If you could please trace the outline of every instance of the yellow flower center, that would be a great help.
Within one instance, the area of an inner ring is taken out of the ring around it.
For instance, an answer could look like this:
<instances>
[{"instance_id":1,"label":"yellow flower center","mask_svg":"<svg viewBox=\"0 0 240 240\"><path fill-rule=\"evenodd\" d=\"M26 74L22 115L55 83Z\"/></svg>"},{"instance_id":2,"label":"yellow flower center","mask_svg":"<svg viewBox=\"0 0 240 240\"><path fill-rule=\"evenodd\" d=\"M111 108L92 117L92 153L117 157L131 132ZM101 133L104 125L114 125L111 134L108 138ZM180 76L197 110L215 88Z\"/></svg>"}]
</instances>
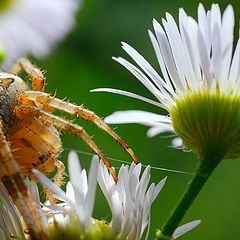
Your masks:
<instances>
[{"instance_id":1,"label":"yellow flower center","mask_svg":"<svg viewBox=\"0 0 240 240\"><path fill-rule=\"evenodd\" d=\"M225 159L226 158L235 158L240 156L240 98L230 94L227 95L221 94L218 90L211 94L208 90L203 92L189 93L183 98L176 100L176 104L171 109L170 113L175 131L182 139L184 145L195 153L201 157L210 148L221 151Z\"/></svg>"},{"instance_id":2,"label":"yellow flower center","mask_svg":"<svg viewBox=\"0 0 240 240\"><path fill-rule=\"evenodd\" d=\"M0 0L0 13L2 13L6 11L12 7L12 5L17 1L13 0Z\"/></svg>"}]
</instances>

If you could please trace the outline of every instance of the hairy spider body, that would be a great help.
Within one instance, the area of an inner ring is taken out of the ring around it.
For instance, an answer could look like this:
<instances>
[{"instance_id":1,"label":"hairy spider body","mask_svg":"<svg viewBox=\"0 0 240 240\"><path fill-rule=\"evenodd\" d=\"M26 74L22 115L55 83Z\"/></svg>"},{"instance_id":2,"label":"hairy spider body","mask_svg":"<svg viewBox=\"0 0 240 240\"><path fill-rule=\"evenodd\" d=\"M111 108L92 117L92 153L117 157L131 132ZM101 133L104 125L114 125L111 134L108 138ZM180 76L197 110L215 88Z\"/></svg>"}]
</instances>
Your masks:
<instances>
[{"instance_id":1,"label":"hairy spider body","mask_svg":"<svg viewBox=\"0 0 240 240\"><path fill-rule=\"evenodd\" d=\"M117 176L114 170L101 151L92 139L82 127L62 117L53 114L54 109L60 110L94 123L101 129L106 132L120 144L129 154L135 163L139 163L133 152L123 140L112 130L94 113L82 107L59 99L43 92L45 84L45 79L41 71L35 67L27 59L19 59L9 73L0 73L0 179L20 211L23 216L32 239L46 239L41 223L40 217L29 194L27 185L25 181L25 177L33 177L31 169L35 168L46 174L54 171L56 166L57 170L54 181L59 187L62 183L62 177L64 173L64 165L57 158L62 149L59 134L57 130L67 131L80 137L102 160L108 168L116 182ZM24 71L26 72L32 81L32 89L30 89L22 79L16 75ZM45 188L48 199L54 203L53 195Z\"/></svg>"},{"instance_id":2,"label":"hairy spider body","mask_svg":"<svg viewBox=\"0 0 240 240\"><path fill-rule=\"evenodd\" d=\"M30 114L25 114L20 111L15 111L15 107L17 107L21 101L21 96L25 91L29 90L25 82L20 78L12 74L2 74L0 76L0 89L2 89L0 100L0 116L4 128L3 130L7 139L11 145L11 149L13 150L13 154L23 174L27 176L31 175L31 171L34 167L44 173L49 173L53 172L55 167L57 156L61 151L61 142L58 131L53 126L43 123L37 119L31 117Z\"/></svg>"}]
</instances>

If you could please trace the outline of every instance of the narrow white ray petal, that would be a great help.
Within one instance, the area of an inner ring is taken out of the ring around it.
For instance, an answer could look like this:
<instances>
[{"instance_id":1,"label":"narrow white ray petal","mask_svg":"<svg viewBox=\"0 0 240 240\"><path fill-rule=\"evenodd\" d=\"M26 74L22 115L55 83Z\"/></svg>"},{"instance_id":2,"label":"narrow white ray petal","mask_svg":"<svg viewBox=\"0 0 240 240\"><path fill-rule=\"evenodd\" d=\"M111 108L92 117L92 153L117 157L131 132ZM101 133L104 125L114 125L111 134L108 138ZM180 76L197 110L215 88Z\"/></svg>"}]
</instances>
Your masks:
<instances>
[{"instance_id":1,"label":"narrow white ray petal","mask_svg":"<svg viewBox=\"0 0 240 240\"><path fill-rule=\"evenodd\" d=\"M171 132L175 133L175 132L171 124L161 123L162 124L157 124L156 126L156 124L150 128L147 132L147 136L150 137L154 137L159 134L166 132L170 132L173 133Z\"/></svg>"},{"instance_id":2,"label":"narrow white ray petal","mask_svg":"<svg viewBox=\"0 0 240 240\"><path fill-rule=\"evenodd\" d=\"M107 92L121 95L126 96L140 100L151 104L162 108L166 109L166 105L165 107L164 105L160 103L147 98L141 96L133 93L121 90L109 88L97 88L99 89L94 89L90 91L93 92Z\"/></svg>"},{"instance_id":3,"label":"narrow white ray petal","mask_svg":"<svg viewBox=\"0 0 240 240\"><path fill-rule=\"evenodd\" d=\"M68 155L68 161L69 167L70 167L72 172L70 173L74 175L74 174L78 175L78 173L80 173L82 169L81 168L79 159L77 153L74 151L70 151ZM78 172L77 173L73 173L74 170L75 172L74 167L76 166ZM74 163L72 166L72 162L74 162Z\"/></svg>"},{"instance_id":4,"label":"narrow white ray petal","mask_svg":"<svg viewBox=\"0 0 240 240\"><path fill-rule=\"evenodd\" d=\"M95 196L97 183L98 167L99 159L97 156L94 156L91 162L91 164L88 177L89 186L88 187L88 191L85 202L86 206L86 216L90 222L90 219L92 215L95 200Z\"/></svg>"},{"instance_id":5,"label":"narrow white ray petal","mask_svg":"<svg viewBox=\"0 0 240 240\"><path fill-rule=\"evenodd\" d=\"M161 53L164 60L169 74L171 78L171 80L175 88L183 91L184 89L184 85L177 71L176 67L169 42L163 29L159 23L154 19L153 20L153 26L157 37L158 43L160 47Z\"/></svg>"},{"instance_id":6,"label":"narrow white ray petal","mask_svg":"<svg viewBox=\"0 0 240 240\"><path fill-rule=\"evenodd\" d=\"M145 58L141 55L133 48L128 44L124 42L122 42L122 47L129 55L144 71L149 77L152 81L157 87L162 86L166 88L167 87L165 82L163 80L150 64L147 62Z\"/></svg>"},{"instance_id":7,"label":"narrow white ray petal","mask_svg":"<svg viewBox=\"0 0 240 240\"><path fill-rule=\"evenodd\" d=\"M111 209L112 207L112 200L111 195L114 190L115 186L115 183L112 177L108 172L107 168L105 166L101 161L99 164L98 178L97 179L100 187L103 193L107 200L110 207Z\"/></svg>"},{"instance_id":8,"label":"narrow white ray petal","mask_svg":"<svg viewBox=\"0 0 240 240\"><path fill-rule=\"evenodd\" d=\"M212 42L213 40L214 44L212 44L212 61L214 69L213 72L214 70L215 79L219 82L217 83L221 84L220 79L221 61L221 52L222 50L221 41L220 26L216 23L215 24L212 28Z\"/></svg>"},{"instance_id":9,"label":"narrow white ray petal","mask_svg":"<svg viewBox=\"0 0 240 240\"><path fill-rule=\"evenodd\" d=\"M232 56L233 40L234 34L234 13L233 9L231 5L229 5L224 12L222 18L221 40L222 50L220 75L221 81L220 79L224 89L226 86L226 82L228 81L228 77L230 69L230 65Z\"/></svg>"},{"instance_id":10,"label":"narrow white ray petal","mask_svg":"<svg viewBox=\"0 0 240 240\"><path fill-rule=\"evenodd\" d=\"M72 150L69 154L68 159L68 165L70 180L73 186L75 197L75 202L79 205L77 209L78 214L81 221L81 222L85 222L84 220L85 216L85 212L84 203L87 191L88 191L88 185L87 180L86 171L84 168L81 172L81 168L78 156L76 152Z\"/></svg>"},{"instance_id":11,"label":"narrow white ray petal","mask_svg":"<svg viewBox=\"0 0 240 240\"><path fill-rule=\"evenodd\" d=\"M151 169L149 165L145 168L145 169L143 173L139 182L139 193L138 195L139 199L144 199L148 185L150 178L150 169Z\"/></svg>"},{"instance_id":12,"label":"narrow white ray petal","mask_svg":"<svg viewBox=\"0 0 240 240\"><path fill-rule=\"evenodd\" d=\"M234 54L232 61L231 67L229 75L230 86L228 87L234 86L235 82L236 84L237 79L240 79L240 49L240 39L238 39L238 40Z\"/></svg>"},{"instance_id":13,"label":"narrow white ray petal","mask_svg":"<svg viewBox=\"0 0 240 240\"><path fill-rule=\"evenodd\" d=\"M156 87L148 77L140 70L128 61L120 57L116 58L113 58L114 60L118 62L122 65L134 75L149 91L161 102L164 101L164 97L161 93L165 91L163 87L161 86Z\"/></svg>"},{"instance_id":14,"label":"narrow white ray petal","mask_svg":"<svg viewBox=\"0 0 240 240\"><path fill-rule=\"evenodd\" d=\"M195 40L196 42L196 29L193 28L189 33L184 28L190 29L189 28L189 19L183 9L179 9L179 25L181 37L182 42L186 60L185 65L186 76L189 87L190 87L194 90L196 90L198 82L197 81L199 77L199 69L197 66L198 64L197 59L194 59L193 51L192 47L192 43L191 41ZM198 52L198 49L194 49L194 51Z\"/></svg>"},{"instance_id":15,"label":"narrow white ray petal","mask_svg":"<svg viewBox=\"0 0 240 240\"><path fill-rule=\"evenodd\" d=\"M186 45L189 51L190 56L192 63L196 76L196 78L198 82L198 85L202 77L201 73L200 64L200 56L198 42L198 31L199 27L195 19L191 17L188 16L187 18L188 26L182 26L182 33L184 36L184 40L186 41ZM191 31L187 30L190 29L191 29Z\"/></svg>"},{"instance_id":16,"label":"narrow white ray petal","mask_svg":"<svg viewBox=\"0 0 240 240\"><path fill-rule=\"evenodd\" d=\"M126 111L118 111L113 113L105 118L104 121L109 124L117 124L134 123L138 123L150 126L160 123L167 123L171 124L171 120L170 118L166 116L153 113L139 110L130 110Z\"/></svg>"},{"instance_id":17,"label":"narrow white ray petal","mask_svg":"<svg viewBox=\"0 0 240 240\"><path fill-rule=\"evenodd\" d=\"M200 64L203 75L203 80L206 81L206 82L209 87L210 88L213 82L213 80L212 82L213 77L212 73L211 68L210 58L208 50L202 34L200 30L198 30L198 41L200 57Z\"/></svg>"},{"instance_id":18,"label":"narrow white ray petal","mask_svg":"<svg viewBox=\"0 0 240 240\"><path fill-rule=\"evenodd\" d=\"M172 51L173 56L175 61L175 64L182 82L185 87L185 80L187 79L189 82L190 88L192 85L192 78L194 78L195 77L190 75L192 74L189 74L188 68L191 68L191 64L189 60L190 60L188 54L185 50L183 46L183 44L178 28L173 17L168 13L166 13L166 17L167 21L163 20L162 22L164 26L167 35Z\"/></svg>"},{"instance_id":19,"label":"narrow white ray petal","mask_svg":"<svg viewBox=\"0 0 240 240\"><path fill-rule=\"evenodd\" d=\"M72 200L72 202L75 202L75 195L73 187L71 182L69 181L66 186L66 194L68 198Z\"/></svg>"},{"instance_id":20,"label":"narrow white ray petal","mask_svg":"<svg viewBox=\"0 0 240 240\"><path fill-rule=\"evenodd\" d=\"M122 223L123 219L122 220L123 214L122 209L122 205L119 194L117 191L114 191L112 195L112 200L111 198L112 206L112 215L113 213L112 221L111 226L112 224L112 228L111 230L112 234L120 234L121 232Z\"/></svg>"},{"instance_id":21,"label":"narrow white ray petal","mask_svg":"<svg viewBox=\"0 0 240 240\"><path fill-rule=\"evenodd\" d=\"M155 187L154 190L153 197L154 198L150 199L150 203L152 204L156 198L157 197L164 186L166 182L167 178L166 176L165 178L160 181Z\"/></svg>"},{"instance_id":22,"label":"narrow white ray petal","mask_svg":"<svg viewBox=\"0 0 240 240\"><path fill-rule=\"evenodd\" d=\"M202 39L205 43L207 51L208 52L209 52L211 44L210 41L210 30L208 25L206 12L202 4L200 3L198 7L198 17L199 31L200 31L202 35Z\"/></svg>"},{"instance_id":23,"label":"narrow white ray petal","mask_svg":"<svg viewBox=\"0 0 240 240\"><path fill-rule=\"evenodd\" d=\"M182 139L178 137L177 137L173 139L171 143L173 147L177 148L181 147L183 143L182 144Z\"/></svg>"},{"instance_id":24,"label":"narrow white ray petal","mask_svg":"<svg viewBox=\"0 0 240 240\"><path fill-rule=\"evenodd\" d=\"M155 51L157 59L161 69L164 79L166 83L166 87L165 87L169 92L172 96L175 96L175 92L172 86L172 84L169 78L167 70L163 59L162 56L159 45L155 37L151 31L149 29L148 33Z\"/></svg>"},{"instance_id":25,"label":"narrow white ray petal","mask_svg":"<svg viewBox=\"0 0 240 240\"><path fill-rule=\"evenodd\" d=\"M221 24L222 26L221 19L221 14L219 6L216 4L212 4L211 12L210 12L211 32L211 36L212 56L212 61L214 69L213 69L215 77L215 79L220 85L221 83L221 78L220 74L221 66L221 53L223 49L222 50L221 33Z\"/></svg>"},{"instance_id":26,"label":"narrow white ray petal","mask_svg":"<svg viewBox=\"0 0 240 240\"><path fill-rule=\"evenodd\" d=\"M201 220L197 220L193 221L189 223L183 225L179 227L174 231L173 236L172 234L173 239L175 239L181 236L187 232L191 230L197 226L201 223Z\"/></svg>"}]
</instances>

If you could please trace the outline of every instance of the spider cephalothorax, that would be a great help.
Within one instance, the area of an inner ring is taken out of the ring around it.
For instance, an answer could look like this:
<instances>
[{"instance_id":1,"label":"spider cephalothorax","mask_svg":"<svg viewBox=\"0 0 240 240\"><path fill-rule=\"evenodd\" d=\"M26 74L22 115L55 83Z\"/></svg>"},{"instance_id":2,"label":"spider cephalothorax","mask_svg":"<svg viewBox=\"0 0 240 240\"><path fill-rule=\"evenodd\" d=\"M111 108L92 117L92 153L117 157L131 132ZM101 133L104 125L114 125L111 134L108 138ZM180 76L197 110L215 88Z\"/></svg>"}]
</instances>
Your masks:
<instances>
[{"instance_id":1,"label":"spider cephalothorax","mask_svg":"<svg viewBox=\"0 0 240 240\"><path fill-rule=\"evenodd\" d=\"M133 152L121 138L113 131L94 113L84 108L56 98L44 92L45 79L41 71L33 66L27 59L19 59L9 72L11 73L0 73L0 174L0 178L17 206L22 214L30 231L32 238L37 235L34 231L41 235L41 239L44 239L44 235L39 217L34 208L34 205L30 198L25 181L25 177L31 177L31 171L34 167L46 174L53 172L56 165L57 171L54 180L57 185L61 185L64 171L64 165L57 159L58 155L61 151L61 141L57 130L64 130L81 137L86 143L103 161L117 182L117 177L109 162L95 143L82 127L52 113L54 109L60 110L92 122L113 137L131 156L136 164L138 161ZM17 76L21 71L25 71L29 76L32 81L32 89L29 89L25 82L21 78ZM55 201L50 192L47 192L47 196L51 201Z\"/></svg>"}]
</instances>

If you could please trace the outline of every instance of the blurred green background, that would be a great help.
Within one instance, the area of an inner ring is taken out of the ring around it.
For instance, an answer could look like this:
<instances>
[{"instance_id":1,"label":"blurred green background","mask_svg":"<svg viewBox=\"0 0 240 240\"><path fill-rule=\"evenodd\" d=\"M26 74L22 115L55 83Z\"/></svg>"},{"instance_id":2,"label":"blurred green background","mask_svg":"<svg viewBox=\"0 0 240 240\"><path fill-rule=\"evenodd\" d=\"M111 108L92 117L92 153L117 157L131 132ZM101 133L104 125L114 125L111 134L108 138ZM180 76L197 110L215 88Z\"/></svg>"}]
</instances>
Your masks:
<instances>
[{"instance_id":1,"label":"blurred green background","mask_svg":"<svg viewBox=\"0 0 240 240\"><path fill-rule=\"evenodd\" d=\"M124 0L120 1L102 0L100 1L86 1L77 16L77 21L74 29L62 43L58 45L48 58L41 61L34 60L42 69L46 70L47 84L46 90L51 93L55 93L60 98L67 98L71 101L95 111L99 116L104 117L117 110L137 109L160 113L165 113L161 109L133 99L108 93L89 93L91 89L102 87L111 87L131 91L147 97L153 98L149 92L126 70L110 58L114 56L122 56L129 59L120 46L120 41L125 41L130 44L146 57L159 73L160 71L146 29L152 29L152 17L161 20L166 12L170 12L177 19L179 7L183 7L189 15L196 16L198 1ZM227 160L220 164L184 218L182 224L197 219L202 219L201 225L181 238L179 239L209 240L240 239L240 160ZM117 126L116 132L132 147L143 164L170 169L193 172L197 163L197 159L193 154L170 148L171 139L159 136L149 139L146 135L147 127L132 124ZM157 170L152 169L152 181L157 182L168 175L167 183L152 207L151 233L150 240L154 236L155 230L163 224L180 197L191 177L190 175ZM94 136L95 141L108 157L130 162L131 160L118 144L92 124L77 119L77 122L85 127L89 134ZM70 148L88 153L92 153L80 139L63 132L62 137L64 151L59 158L65 162ZM94 212L94 217L110 220L111 216L106 203L102 194L98 189ZM222 1L218 2L223 10L230 3L234 6L237 25L239 21L239 0L234 1ZM79 152L82 166L88 168L91 156ZM206 9L211 7L211 1L202 1ZM112 164L117 167L122 164L112 160ZM238 32L236 25L236 37Z\"/></svg>"}]
</instances>

